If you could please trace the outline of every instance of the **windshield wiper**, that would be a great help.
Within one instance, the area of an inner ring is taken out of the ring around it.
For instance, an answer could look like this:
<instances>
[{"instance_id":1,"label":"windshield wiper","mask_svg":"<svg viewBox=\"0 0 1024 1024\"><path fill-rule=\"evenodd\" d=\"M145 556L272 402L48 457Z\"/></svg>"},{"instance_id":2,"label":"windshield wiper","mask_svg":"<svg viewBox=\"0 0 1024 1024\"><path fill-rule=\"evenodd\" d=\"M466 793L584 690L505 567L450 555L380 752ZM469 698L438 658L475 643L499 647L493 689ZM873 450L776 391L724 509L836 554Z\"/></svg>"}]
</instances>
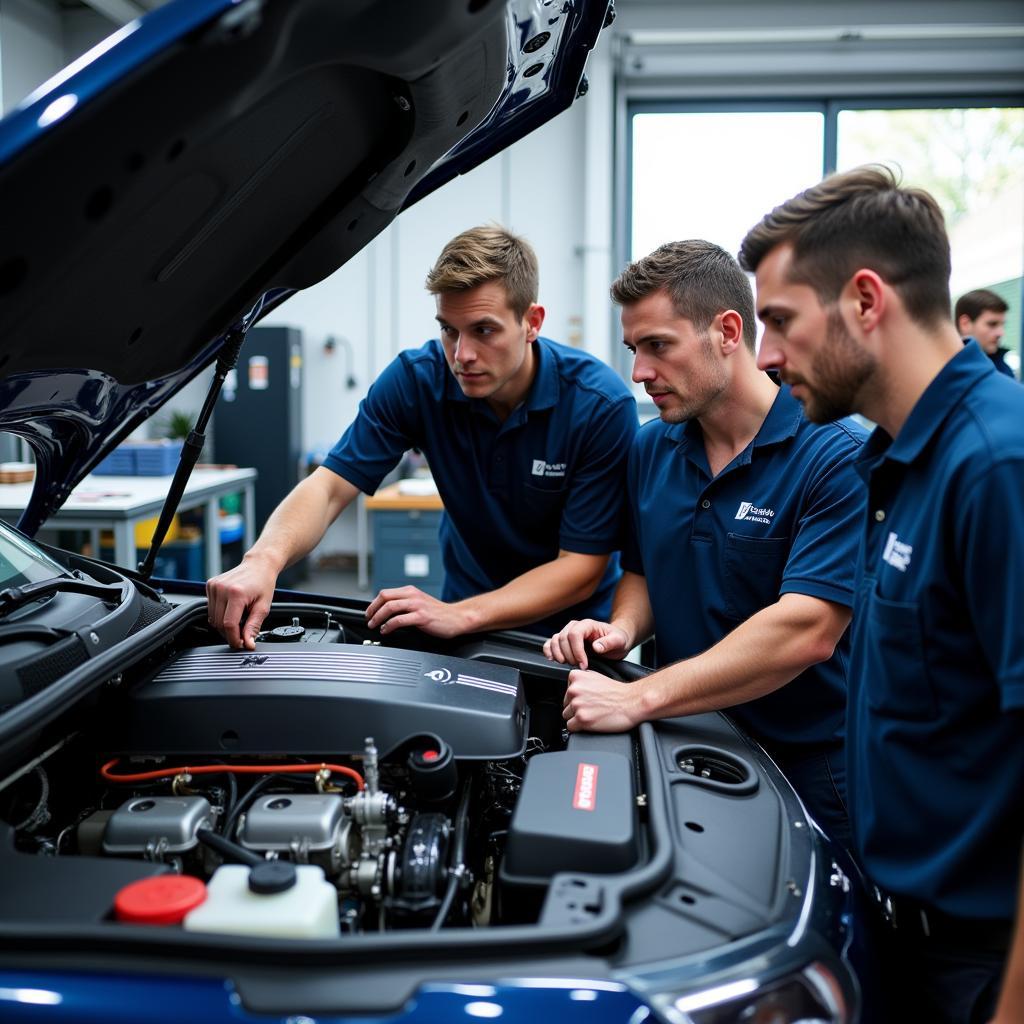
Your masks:
<instances>
[{"instance_id":1,"label":"windshield wiper","mask_svg":"<svg viewBox=\"0 0 1024 1024\"><path fill-rule=\"evenodd\" d=\"M0 591L0 614L53 593L62 592L80 593L97 597L109 603L119 604L123 598L124 592L122 585L116 584L107 585L66 576L58 576L44 580L19 586L6 588Z\"/></svg>"}]
</instances>

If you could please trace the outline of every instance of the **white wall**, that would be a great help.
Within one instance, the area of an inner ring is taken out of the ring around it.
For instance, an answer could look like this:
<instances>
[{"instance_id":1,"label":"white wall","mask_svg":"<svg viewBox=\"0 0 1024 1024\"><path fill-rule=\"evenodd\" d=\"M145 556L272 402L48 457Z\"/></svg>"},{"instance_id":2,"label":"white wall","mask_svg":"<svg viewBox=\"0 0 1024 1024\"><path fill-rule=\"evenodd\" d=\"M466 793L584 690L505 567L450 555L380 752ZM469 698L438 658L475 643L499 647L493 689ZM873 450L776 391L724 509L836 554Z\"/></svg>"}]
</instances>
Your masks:
<instances>
[{"instance_id":1,"label":"white wall","mask_svg":"<svg viewBox=\"0 0 1024 1024\"><path fill-rule=\"evenodd\" d=\"M400 217L360 255L323 282L292 297L263 322L299 327L303 334L305 372L304 445L311 452L329 450L356 413L358 402L381 369L403 348L416 347L436 335L434 300L424 288L424 278L445 242L465 228L494 221L526 236L537 250L541 273L540 299L548 311L543 333L555 339L587 347L583 314L584 207L582 154L586 114L579 104L510 149L427 197ZM320 547L320 554L355 551L355 519L349 512L331 530ZM356 389L346 389L347 363L340 345L328 354L323 345L329 336L347 338L353 347Z\"/></svg>"},{"instance_id":2,"label":"white wall","mask_svg":"<svg viewBox=\"0 0 1024 1024\"><path fill-rule=\"evenodd\" d=\"M55 0L1 0L0 5L0 99L5 113L16 105L35 88L66 65L61 16Z\"/></svg>"},{"instance_id":3,"label":"white wall","mask_svg":"<svg viewBox=\"0 0 1024 1024\"><path fill-rule=\"evenodd\" d=\"M17 106L27 95L65 66L116 30L117 26L91 9L64 9L57 0L0 0L0 109L5 113Z\"/></svg>"},{"instance_id":4,"label":"white wall","mask_svg":"<svg viewBox=\"0 0 1024 1024\"><path fill-rule=\"evenodd\" d=\"M77 57L85 53L120 27L90 8L82 8L65 10L62 17L62 33L66 61L69 63Z\"/></svg>"}]
</instances>

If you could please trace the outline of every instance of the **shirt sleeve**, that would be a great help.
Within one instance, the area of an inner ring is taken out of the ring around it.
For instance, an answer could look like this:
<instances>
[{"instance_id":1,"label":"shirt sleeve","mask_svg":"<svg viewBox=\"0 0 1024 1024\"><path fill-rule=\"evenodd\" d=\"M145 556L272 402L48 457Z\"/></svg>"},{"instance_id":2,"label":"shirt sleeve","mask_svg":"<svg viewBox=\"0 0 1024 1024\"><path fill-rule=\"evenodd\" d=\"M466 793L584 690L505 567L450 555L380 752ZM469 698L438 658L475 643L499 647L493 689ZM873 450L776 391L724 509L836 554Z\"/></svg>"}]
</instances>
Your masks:
<instances>
[{"instance_id":1,"label":"shirt sleeve","mask_svg":"<svg viewBox=\"0 0 1024 1024\"><path fill-rule=\"evenodd\" d=\"M984 656L999 687L1002 710L1024 709L1024 629L1021 624L1024 606L1024 455L1000 461L979 478L959 506L957 545L960 550L966 609Z\"/></svg>"},{"instance_id":2,"label":"shirt sleeve","mask_svg":"<svg viewBox=\"0 0 1024 1024\"><path fill-rule=\"evenodd\" d=\"M796 593L819 598L852 607L857 559L864 522L867 494L866 486L853 465L861 446L860 441L844 431L837 430L833 443L822 453L824 457L818 462L815 479L808 488L805 506L796 526L779 593Z\"/></svg>"},{"instance_id":3,"label":"shirt sleeve","mask_svg":"<svg viewBox=\"0 0 1024 1024\"><path fill-rule=\"evenodd\" d=\"M618 401L609 408L600 404L584 428L586 432L577 464L573 469L569 492L563 509L558 544L562 550L588 554L608 554L622 547L626 460L639 423L634 398L628 397Z\"/></svg>"},{"instance_id":4,"label":"shirt sleeve","mask_svg":"<svg viewBox=\"0 0 1024 1024\"><path fill-rule=\"evenodd\" d=\"M357 416L325 459L323 465L347 480L366 494L373 494L382 480L397 464L406 450L416 445L417 426L415 418L418 405L412 371L399 356L391 362L377 378L360 404Z\"/></svg>"}]
</instances>

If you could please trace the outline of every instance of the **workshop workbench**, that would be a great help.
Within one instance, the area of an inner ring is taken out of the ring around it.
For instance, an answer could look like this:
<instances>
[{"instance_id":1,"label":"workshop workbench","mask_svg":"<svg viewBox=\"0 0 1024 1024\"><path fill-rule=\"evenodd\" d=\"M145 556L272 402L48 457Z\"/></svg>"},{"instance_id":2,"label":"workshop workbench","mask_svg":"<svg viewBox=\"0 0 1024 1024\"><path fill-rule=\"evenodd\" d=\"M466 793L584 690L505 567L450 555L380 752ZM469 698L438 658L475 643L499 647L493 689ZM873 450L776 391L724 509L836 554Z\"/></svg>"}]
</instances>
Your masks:
<instances>
[{"instance_id":1,"label":"workshop workbench","mask_svg":"<svg viewBox=\"0 0 1024 1024\"><path fill-rule=\"evenodd\" d=\"M104 528L114 533L114 563L123 567L136 568L135 525L141 521L159 515L173 476L99 476L89 475L76 487L62 507L43 525L42 529L89 530L94 553L100 552L99 535ZM203 530L205 538L205 571L208 578L221 572L218 501L223 496L239 493L243 496L244 547L246 551L254 543L254 483L258 474L253 468L217 469L194 470L178 506L178 512L200 507L203 511ZM33 483L0 484L0 518L15 523L29 501Z\"/></svg>"}]
</instances>

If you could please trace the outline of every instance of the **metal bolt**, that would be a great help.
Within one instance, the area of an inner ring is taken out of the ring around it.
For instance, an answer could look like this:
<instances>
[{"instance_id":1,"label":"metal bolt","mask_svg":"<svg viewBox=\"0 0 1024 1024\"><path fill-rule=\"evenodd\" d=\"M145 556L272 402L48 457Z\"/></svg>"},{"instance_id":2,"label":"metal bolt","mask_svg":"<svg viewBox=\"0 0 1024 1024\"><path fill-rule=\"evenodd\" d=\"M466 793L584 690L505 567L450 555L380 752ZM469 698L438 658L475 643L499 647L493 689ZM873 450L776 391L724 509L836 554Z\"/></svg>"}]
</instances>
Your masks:
<instances>
[{"instance_id":1,"label":"metal bolt","mask_svg":"<svg viewBox=\"0 0 1024 1024\"><path fill-rule=\"evenodd\" d=\"M97 646L100 642L100 637L94 632L90 632L88 635L90 642Z\"/></svg>"}]
</instances>

